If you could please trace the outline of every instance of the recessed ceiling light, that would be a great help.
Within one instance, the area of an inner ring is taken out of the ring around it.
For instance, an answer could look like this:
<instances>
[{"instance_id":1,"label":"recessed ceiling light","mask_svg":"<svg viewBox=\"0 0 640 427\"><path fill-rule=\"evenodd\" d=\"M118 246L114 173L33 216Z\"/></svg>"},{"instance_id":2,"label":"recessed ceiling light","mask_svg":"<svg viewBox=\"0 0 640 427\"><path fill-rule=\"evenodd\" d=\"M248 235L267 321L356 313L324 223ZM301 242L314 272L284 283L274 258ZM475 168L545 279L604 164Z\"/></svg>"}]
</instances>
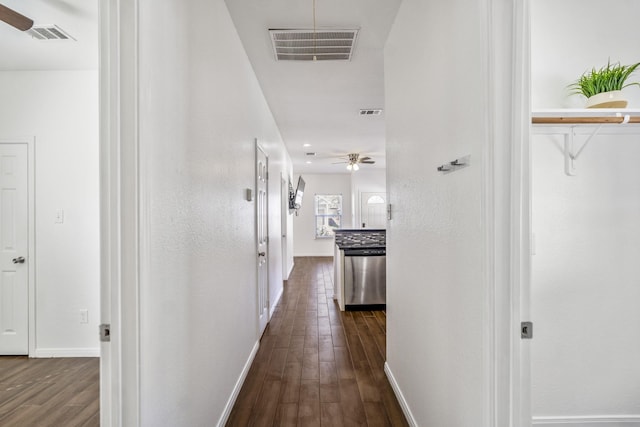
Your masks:
<instances>
[{"instance_id":1,"label":"recessed ceiling light","mask_svg":"<svg viewBox=\"0 0 640 427\"><path fill-rule=\"evenodd\" d=\"M308 143L306 143L302 145L304 146L302 147L309 147L312 145Z\"/></svg>"},{"instance_id":2,"label":"recessed ceiling light","mask_svg":"<svg viewBox=\"0 0 640 427\"><path fill-rule=\"evenodd\" d=\"M306 161L306 164L312 164L312 162L310 161Z\"/></svg>"}]
</instances>

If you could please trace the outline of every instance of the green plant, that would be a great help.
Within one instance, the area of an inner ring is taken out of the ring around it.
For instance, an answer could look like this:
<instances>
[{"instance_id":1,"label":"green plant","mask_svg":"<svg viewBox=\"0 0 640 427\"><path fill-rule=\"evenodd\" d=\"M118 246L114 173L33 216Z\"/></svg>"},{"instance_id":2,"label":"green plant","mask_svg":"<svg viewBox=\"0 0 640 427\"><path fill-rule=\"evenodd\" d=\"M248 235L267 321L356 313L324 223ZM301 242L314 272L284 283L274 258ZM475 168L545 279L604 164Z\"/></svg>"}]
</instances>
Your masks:
<instances>
[{"instance_id":1,"label":"green plant","mask_svg":"<svg viewBox=\"0 0 640 427\"><path fill-rule=\"evenodd\" d=\"M607 65L597 70L594 68L590 71L584 73L576 82L572 83L568 88L572 90L571 94L581 94L588 98L599 93L620 90L626 87L634 85L640 86L639 82L625 83L627 79L636 69L640 64L622 65L619 62L612 64L608 61Z\"/></svg>"}]
</instances>

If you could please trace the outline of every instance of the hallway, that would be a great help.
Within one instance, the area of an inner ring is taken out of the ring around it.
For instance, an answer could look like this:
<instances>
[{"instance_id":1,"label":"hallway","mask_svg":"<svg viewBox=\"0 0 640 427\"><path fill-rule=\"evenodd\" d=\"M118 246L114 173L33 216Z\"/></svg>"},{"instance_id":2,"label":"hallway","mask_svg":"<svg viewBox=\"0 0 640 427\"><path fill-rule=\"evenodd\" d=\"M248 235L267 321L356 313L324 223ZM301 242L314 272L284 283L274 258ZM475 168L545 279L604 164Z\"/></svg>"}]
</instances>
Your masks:
<instances>
[{"instance_id":1,"label":"hallway","mask_svg":"<svg viewBox=\"0 0 640 427\"><path fill-rule=\"evenodd\" d=\"M228 421L227 426L377 426L403 426L407 424L384 371L386 344L385 328L386 317L384 312L340 312L332 297L332 258L328 257L295 258L295 267L283 291L283 295L263 336L260 347Z\"/></svg>"}]
</instances>

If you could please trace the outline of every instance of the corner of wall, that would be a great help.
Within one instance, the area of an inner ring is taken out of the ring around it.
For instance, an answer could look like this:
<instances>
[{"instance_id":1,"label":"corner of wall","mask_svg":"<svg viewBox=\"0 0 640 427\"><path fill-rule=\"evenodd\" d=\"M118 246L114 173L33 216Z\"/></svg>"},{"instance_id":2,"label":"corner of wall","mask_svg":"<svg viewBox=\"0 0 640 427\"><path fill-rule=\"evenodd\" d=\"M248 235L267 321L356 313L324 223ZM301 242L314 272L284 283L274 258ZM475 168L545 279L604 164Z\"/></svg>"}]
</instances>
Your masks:
<instances>
[{"instance_id":1,"label":"corner of wall","mask_svg":"<svg viewBox=\"0 0 640 427\"><path fill-rule=\"evenodd\" d=\"M247 376L260 345L259 339L255 344L244 366L228 400L220 417L217 424L218 427L224 427L227 422L240 391Z\"/></svg>"},{"instance_id":2,"label":"corner of wall","mask_svg":"<svg viewBox=\"0 0 640 427\"><path fill-rule=\"evenodd\" d=\"M407 421L411 427L417 427L418 425L401 390L399 385L396 380L391 370L391 368L386 361L384 365L384 370L387 377L391 385L395 395L401 407Z\"/></svg>"}]
</instances>

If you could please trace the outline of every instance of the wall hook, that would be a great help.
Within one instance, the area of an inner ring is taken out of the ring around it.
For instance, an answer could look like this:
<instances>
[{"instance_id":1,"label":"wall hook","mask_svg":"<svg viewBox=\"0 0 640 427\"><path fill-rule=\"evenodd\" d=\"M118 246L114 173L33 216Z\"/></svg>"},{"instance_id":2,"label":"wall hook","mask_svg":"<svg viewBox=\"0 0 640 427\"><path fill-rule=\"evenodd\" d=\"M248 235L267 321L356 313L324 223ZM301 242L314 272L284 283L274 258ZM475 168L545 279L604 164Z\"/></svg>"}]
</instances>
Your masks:
<instances>
[{"instance_id":1,"label":"wall hook","mask_svg":"<svg viewBox=\"0 0 640 427\"><path fill-rule=\"evenodd\" d=\"M448 173L454 172L458 170L466 167L470 165L470 155L468 155L463 157L455 159L437 167L437 171L445 174Z\"/></svg>"}]
</instances>

